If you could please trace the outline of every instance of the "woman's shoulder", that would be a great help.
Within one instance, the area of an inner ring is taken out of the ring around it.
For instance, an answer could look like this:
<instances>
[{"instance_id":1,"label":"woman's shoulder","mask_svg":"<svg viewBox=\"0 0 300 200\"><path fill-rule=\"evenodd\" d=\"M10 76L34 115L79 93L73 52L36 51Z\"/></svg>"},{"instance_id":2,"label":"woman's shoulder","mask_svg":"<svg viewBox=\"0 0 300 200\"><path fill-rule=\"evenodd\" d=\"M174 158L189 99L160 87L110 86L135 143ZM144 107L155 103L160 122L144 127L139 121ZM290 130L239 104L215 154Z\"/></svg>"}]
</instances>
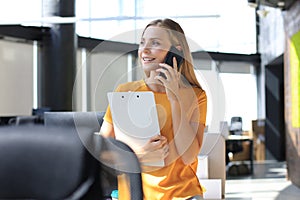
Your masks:
<instances>
[{"instance_id":1,"label":"woman's shoulder","mask_svg":"<svg viewBox=\"0 0 300 200\"><path fill-rule=\"evenodd\" d=\"M147 86L146 86L144 81L142 80L137 80L139 81L134 81L121 84L117 87L116 91L122 92L123 90L123 92L128 91L137 91L146 90L147 88Z\"/></svg>"},{"instance_id":2,"label":"woman's shoulder","mask_svg":"<svg viewBox=\"0 0 300 200\"><path fill-rule=\"evenodd\" d=\"M206 93L205 90L201 89L203 88L197 87L195 87L193 88L195 93L199 100L200 99L207 99Z\"/></svg>"},{"instance_id":3,"label":"woman's shoulder","mask_svg":"<svg viewBox=\"0 0 300 200\"><path fill-rule=\"evenodd\" d=\"M205 90L204 90L200 87L193 87L193 89L195 93L200 95L200 94L204 95L202 94L206 94Z\"/></svg>"}]
</instances>

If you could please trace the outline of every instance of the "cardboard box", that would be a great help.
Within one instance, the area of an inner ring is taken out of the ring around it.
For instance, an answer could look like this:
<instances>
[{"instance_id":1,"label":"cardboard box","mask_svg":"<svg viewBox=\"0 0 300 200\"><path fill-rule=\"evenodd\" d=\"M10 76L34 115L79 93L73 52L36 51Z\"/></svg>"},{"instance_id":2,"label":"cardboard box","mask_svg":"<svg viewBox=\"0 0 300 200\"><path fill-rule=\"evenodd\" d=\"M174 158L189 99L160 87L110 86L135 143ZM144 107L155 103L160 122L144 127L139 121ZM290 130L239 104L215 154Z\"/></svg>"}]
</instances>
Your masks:
<instances>
[{"instance_id":1,"label":"cardboard box","mask_svg":"<svg viewBox=\"0 0 300 200\"><path fill-rule=\"evenodd\" d=\"M235 153L233 155L232 159L229 161L240 161L249 160L251 159L250 154L250 142L248 141L243 141L242 144L243 151Z\"/></svg>"},{"instance_id":2,"label":"cardboard box","mask_svg":"<svg viewBox=\"0 0 300 200\"><path fill-rule=\"evenodd\" d=\"M263 135L264 137L265 133L265 120L263 119L256 119L258 120L253 120L252 123L252 128L253 134L258 136L259 135Z\"/></svg>"},{"instance_id":3,"label":"cardboard box","mask_svg":"<svg viewBox=\"0 0 300 200\"><path fill-rule=\"evenodd\" d=\"M198 155L198 165L196 174L197 174L198 179L207 179L209 178L208 165L208 156L204 155Z\"/></svg>"},{"instance_id":4,"label":"cardboard box","mask_svg":"<svg viewBox=\"0 0 300 200\"><path fill-rule=\"evenodd\" d=\"M265 160L265 120L263 119L252 120L253 139L254 157L255 160L260 161Z\"/></svg>"},{"instance_id":5,"label":"cardboard box","mask_svg":"<svg viewBox=\"0 0 300 200\"><path fill-rule=\"evenodd\" d=\"M203 199L222 199L222 186L221 179L200 179L200 184L203 185L206 190L206 191L203 195Z\"/></svg>"}]
</instances>

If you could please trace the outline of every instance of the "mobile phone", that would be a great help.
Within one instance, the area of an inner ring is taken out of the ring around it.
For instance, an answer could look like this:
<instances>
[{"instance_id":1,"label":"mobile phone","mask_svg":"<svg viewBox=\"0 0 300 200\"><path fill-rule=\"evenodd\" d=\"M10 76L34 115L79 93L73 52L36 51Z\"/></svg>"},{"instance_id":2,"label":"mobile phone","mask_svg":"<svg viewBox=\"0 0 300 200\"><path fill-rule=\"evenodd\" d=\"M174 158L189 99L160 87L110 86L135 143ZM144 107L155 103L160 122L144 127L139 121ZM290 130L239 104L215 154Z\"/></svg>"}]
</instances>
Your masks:
<instances>
[{"instance_id":1,"label":"mobile phone","mask_svg":"<svg viewBox=\"0 0 300 200\"><path fill-rule=\"evenodd\" d=\"M176 47L172 45L169 50L165 58L164 63L165 63L171 66L172 68L173 66L173 57L175 57L176 58L178 70L179 70L181 63L182 65L183 59L183 55L182 51L179 51ZM165 78L166 78L164 74L161 72L159 75Z\"/></svg>"},{"instance_id":2,"label":"mobile phone","mask_svg":"<svg viewBox=\"0 0 300 200\"><path fill-rule=\"evenodd\" d=\"M179 71L179 68L182 63L183 59L183 55L182 51L179 51L176 47L172 45L169 50L165 58L164 64L165 63L171 66L172 68L173 66L173 57L175 57L177 62L178 69Z\"/></svg>"}]
</instances>

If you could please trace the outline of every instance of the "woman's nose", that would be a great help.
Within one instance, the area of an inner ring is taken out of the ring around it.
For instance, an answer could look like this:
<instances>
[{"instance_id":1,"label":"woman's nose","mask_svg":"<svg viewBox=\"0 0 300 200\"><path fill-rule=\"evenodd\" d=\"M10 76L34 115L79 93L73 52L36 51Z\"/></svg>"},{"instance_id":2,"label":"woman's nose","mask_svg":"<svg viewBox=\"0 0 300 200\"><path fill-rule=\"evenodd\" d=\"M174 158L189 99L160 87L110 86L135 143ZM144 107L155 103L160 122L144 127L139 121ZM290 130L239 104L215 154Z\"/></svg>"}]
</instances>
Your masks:
<instances>
[{"instance_id":1,"label":"woman's nose","mask_svg":"<svg viewBox=\"0 0 300 200\"><path fill-rule=\"evenodd\" d=\"M144 47L143 47L141 51L144 52L148 53L149 51L150 53L150 48L146 46Z\"/></svg>"},{"instance_id":2,"label":"woman's nose","mask_svg":"<svg viewBox=\"0 0 300 200\"><path fill-rule=\"evenodd\" d=\"M149 52L150 50L149 44L147 43L146 43L142 46L140 46L140 51L143 52Z\"/></svg>"}]
</instances>

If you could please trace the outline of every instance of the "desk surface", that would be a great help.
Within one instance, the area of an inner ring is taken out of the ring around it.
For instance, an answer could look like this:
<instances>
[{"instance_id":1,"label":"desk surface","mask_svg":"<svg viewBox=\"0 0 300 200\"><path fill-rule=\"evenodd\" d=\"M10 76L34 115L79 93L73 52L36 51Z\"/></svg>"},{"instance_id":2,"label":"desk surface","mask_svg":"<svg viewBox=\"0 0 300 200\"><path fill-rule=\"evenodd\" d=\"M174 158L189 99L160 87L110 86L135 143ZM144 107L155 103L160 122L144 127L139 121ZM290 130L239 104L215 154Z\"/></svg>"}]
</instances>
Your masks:
<instances>
[{"instance_id":1,"label":"desk surface","mask_svg":"<svg viewBox=\"0 0 300 200\"><path fill-rule=\"evenodd\" d=\"M253 174L253 138L249 136L241 135L229 135L227 139L226 140L226 145L230 145L231 143L240 142L246 142L246 141L250 142L249 158L250 162L250 173ZM241 160L242 161L245 159Z\"/></svg>"},{"instance_id":2,"label":"desk surface","mask_svg":"<svg viewBox=\"0 0 300 200\"><path fill-rule=\"evenodd\" d=\"M253 138L249 136L239 135L230 135L225 139L228 140L252 140Z\"/></svg>"}]
</instances>

